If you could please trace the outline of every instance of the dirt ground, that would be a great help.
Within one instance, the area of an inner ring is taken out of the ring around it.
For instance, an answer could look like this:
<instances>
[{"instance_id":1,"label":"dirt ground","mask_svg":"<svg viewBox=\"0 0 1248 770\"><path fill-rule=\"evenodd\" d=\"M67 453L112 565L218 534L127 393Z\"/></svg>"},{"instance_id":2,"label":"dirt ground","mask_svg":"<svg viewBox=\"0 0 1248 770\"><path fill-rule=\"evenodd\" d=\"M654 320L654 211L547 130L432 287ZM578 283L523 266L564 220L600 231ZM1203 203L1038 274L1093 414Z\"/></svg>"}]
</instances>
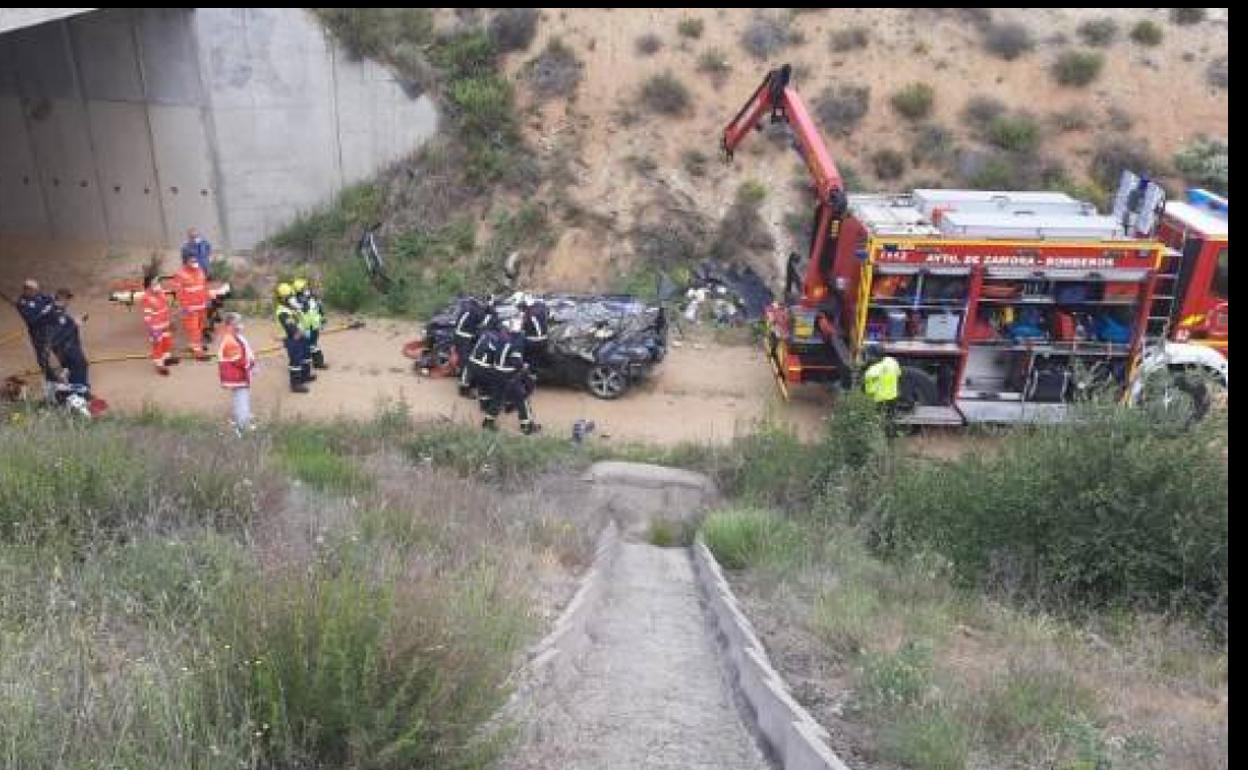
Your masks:
<instances>
[{"instance_id":1,"label":"dirt ground","mask_svg":"<svg viewBox=\"0 0 1248 770\"><path fill-rule=\"evenodd\" d=\"M678 340L652 379L617 401L606 402L569 388L541 388L532 401L538 419L550 435L569 435L576 419L594 420L599 439L673 444L688 441L724 442L765 415L792 422L804 436L817 433L827 401L817 389L809 389L787 405L781 402L760 349ZM145 354L146 342L139 310L107 302L107 285L110 278L133 275L145 253L109 253L101 247L82 244L47 249L38 243L0 242L0 288L15 295L24 275L38 276L48 288L65 284L77 293L73 308L89 317L83 326L85 347L91 360L110 359L91 366L92 390L116 411L133 412L150 405L173 411L228 417L228 397L219 387L215 364L184 360L168 378L158 377L147 360L111 360L123 355ZM322 345L332 369L321 373L308 396L288 393L285 366L274 323L268 318L249 318L246 334L256 348L270 351L262 358L252 399L258 418L297 417L371 416L383 401L404 401L416 418L475 422L480 418L476 403L459 397L453 381L419 377L400 349L419 332L417 323L368 319L364 328L327 335ZM6 306L0 313L0 377L32 369L35 363L17 312ZM515 420L508 418L505 427L516 429ZM175 344L183 347L185 338L179 334Z\"/></svg>"}]
</instances>

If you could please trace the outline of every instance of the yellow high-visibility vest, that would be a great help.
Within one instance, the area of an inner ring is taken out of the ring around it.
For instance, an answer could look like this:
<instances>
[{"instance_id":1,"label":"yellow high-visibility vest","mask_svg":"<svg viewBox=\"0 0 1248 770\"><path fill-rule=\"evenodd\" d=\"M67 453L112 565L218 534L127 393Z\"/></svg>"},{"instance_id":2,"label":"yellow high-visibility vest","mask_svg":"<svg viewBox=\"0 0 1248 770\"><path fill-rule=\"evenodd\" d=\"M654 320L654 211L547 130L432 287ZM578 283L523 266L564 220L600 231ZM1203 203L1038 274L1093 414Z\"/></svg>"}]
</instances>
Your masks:
<instances>
[{"instance_id":1,"label":"yellow high-visibility vest","mask_svg":"<svg viewBox=\"0 0 1248 770\"><path fill-rule=\"evenodd\" d=\"M864 392L877 403L892 401L898 399L898 391L901 369L898 363L894 358L887 356L869 367L866 371L864 377Z\"/></svg>"}]
</instances>

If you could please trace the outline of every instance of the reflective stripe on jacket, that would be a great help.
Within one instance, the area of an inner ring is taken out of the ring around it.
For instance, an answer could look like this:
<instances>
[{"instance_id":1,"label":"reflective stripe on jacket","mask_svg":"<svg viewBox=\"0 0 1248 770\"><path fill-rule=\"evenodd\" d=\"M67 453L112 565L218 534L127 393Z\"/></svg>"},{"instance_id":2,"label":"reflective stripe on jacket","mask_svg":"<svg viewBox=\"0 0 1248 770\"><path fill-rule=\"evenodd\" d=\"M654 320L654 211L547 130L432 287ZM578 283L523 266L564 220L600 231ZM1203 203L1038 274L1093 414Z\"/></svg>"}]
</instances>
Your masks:
<instances>
[{"instance_id":1,"label":"reflective stripe on jacket","mask_svg":"<svg viewBox=\"0 0 1248 770\"><path fill-rule=\"evenodd\" d=\"M207 306L208 298L207 279L202 269L196 263L188 263L173 277L177 287L176 295L177 301L184 311L193 312L204 311Z\"/></svg>"},{"instance_id":2,"label":"reflective stripe on jacket","mask_svg":"<svg viewBox=\"0 0 1248 770\"><path fill-rule=\"evenodd\" d=\"M150 332L158 332L166 330L170 325L170 312L168 300L163 290L149 288L144 291L141 304L145 325Z\"/></svg>"},{"instance_id":3,"label":"reflective stripe on jacket","mask_svg":"<svg viewBox=\"0 0 1248 770\"><path fill-rule=\"evenodd\" d=\"M249 387L251 383L251 375L256 363L255 355L249 343L241 336L227 331L223 336L218 353L219 376L222 387L232 389Z\"/></svg>"}]
</instances>

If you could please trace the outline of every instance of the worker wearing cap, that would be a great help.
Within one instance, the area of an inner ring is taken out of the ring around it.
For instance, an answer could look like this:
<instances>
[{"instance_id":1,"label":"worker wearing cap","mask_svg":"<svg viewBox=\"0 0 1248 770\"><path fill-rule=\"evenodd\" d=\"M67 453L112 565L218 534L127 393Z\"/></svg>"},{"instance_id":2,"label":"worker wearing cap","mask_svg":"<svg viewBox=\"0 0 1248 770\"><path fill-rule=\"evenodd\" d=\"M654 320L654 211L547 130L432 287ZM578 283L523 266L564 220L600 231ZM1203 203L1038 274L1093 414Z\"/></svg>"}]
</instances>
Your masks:
<instances>
[{"instance_id":1,"label":"worker wearing cap","mask_svg":"<svg viewBox=\"0 0 1248 770\"><path fill-rule=\"evenodd\" d=\"M881 410L890 422L894 414L899 392L899 385L901 370L899 363L893 357L885 355L882 346L877 342L869 342L864 347L864 356L867 366L864 375L864 391Z\"/></svg>"},{"instance_id":2,"label":"worker wearing cap","mask_svg":"<svg viewBox=\"0 0 1248 770\"><path fill-rule=\"evenodd\" d=\"M171 329L171 318L168 300L157 273L149 272L144 275L143 281L144 291L140 302L145 326L147 331L150 345L150 356L158 374L165 377L169 374L168 366L177 362L177 358L172 355L173 340Z\"/></svg>"},{"instance_id":3,"label":"worker wearing cap","mask_svg":"<svg viewBox=\"0 0 1248 770\"><path fill-rule=\"evenodd\" d=\"M308 281L303 278L296 278L291 285L299 304L304 329L307 339L308 351L314 368L323 370L328 368L319 344L321 333L325 326L325 318L321 301L312 291Z\"/></svg>"},{"instance_id":4,"label":"worker wearing cap","mask_svg":"<svg viewBox=\"0 0 1248 770\"><path fill-rule=\"evenodd\" d=\"M16 308L26 325L37 363L47 380L53 379L53 373L49 358L49 346L48 337L55 314L55 302L52 296L41 292L38 282L33 279L28 279L24 282L21 294L14 303Z\"/></svg>"},{"instance_id":5,"label":"worker wearing cap","mask_svg":"<svg viewBox=\"0 0 1248 770\"><path fill-rule=\"evenodd\" d=\"M181 252L184 262L188 257L195 260L203 272L205 276L209 276L211 257L211 244L200 235L196 228L192 227L187 230L187 239L181 247Z\"/></svg>"},{"instance_id":6,"label":"worker wearing cap","mask_svg":"<svg viewBox=\"0 0 1248 770\"><path fill-rule=\"evenodd\" d=\"M224 315L224 330L218 353L219 378L221 386L231 392L234 429L239 434L253 428L250 397L251 382L257 359L252 347L242 334L243 330L242 317L237 313L231 312Z\"/></svg>"},{"instance_id":7,"label":"worker wearing cap","mask_svg":"<svg viewBox=\"0 0 1248 770\"><path fill-rule=\"evenodd\" d=\"M208 299L207 279L194 254L183 252L183 265L174 278L177 287L176 298L181 308L182 322L191 351L197 360L207 360L208 356L205 346L205 329Z\"/></svg>"},{"instance_id":8,"label":"worker wearing cap","mask_svg":"<svg viewBox=\"0 0 1248 770\"><path fill-rule=\"evenodd\" d=\"M275 308L275 318L284 335L284 345L288 358L288 367L290 390L294 393L309 393L306 383L316 378L311 373L311 364L299 308L299 304L292 285L288 283L281 283L276 287Z\"/></svg>"},{"instance_id":9,"label":"worker wearing cap","mask_svg":"<svg viewBox=\"0 0 1248 770\"><path fill-rule=\"evenodd\" d=\"M90 399L88 361L82 346L79 323L69 310L69 302L74 296L68 289L58 289L55 296L54 313L48 339L50 349L65 370L69 394L78 396L84 399Z\"/></svg>"}]
</instances>

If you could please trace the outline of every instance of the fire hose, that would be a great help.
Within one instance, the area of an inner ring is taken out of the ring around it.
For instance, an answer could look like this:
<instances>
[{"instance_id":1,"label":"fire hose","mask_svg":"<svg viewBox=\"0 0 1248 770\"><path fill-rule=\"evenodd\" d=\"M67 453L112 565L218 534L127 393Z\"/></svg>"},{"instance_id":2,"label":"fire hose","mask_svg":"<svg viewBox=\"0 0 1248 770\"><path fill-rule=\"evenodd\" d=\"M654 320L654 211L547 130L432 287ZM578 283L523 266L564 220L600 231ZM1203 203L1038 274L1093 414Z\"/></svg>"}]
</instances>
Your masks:
<instances>
[{"instance_id":1,"label":"fire hose","mask_svg":"<svg viewBox=\"0 0 1248 770\"><path fill-rule=\"evenodd\" d=\"M148 353L111 353L88 359L88 363L93 365L98 364L120 362L134 360L148 360L150 357ZM327 328L321 331L322 336L339 333L344 331L360 329L365 327L365 321L357 319L341 324ZM284 345L280 342L255 350L256 357L267 357L285 349ZM30 369L19 373L14 376L21 377L32 376L43 373L38 369ZM8 338L0 338L1 342Z\"/></svg>"}]
</instances>

